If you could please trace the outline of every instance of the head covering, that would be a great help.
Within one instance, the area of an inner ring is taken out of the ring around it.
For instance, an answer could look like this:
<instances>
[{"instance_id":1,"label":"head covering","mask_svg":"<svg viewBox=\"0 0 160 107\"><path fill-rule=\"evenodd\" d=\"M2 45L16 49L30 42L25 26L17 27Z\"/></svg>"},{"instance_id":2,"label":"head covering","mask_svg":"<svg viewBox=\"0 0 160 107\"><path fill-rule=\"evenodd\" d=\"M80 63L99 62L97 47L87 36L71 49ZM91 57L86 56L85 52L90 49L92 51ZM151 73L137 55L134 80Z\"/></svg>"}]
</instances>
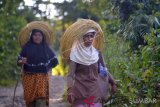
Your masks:
<instances>
[{"instance_id":1,"label":"head covering","mask_svg":"<svg viewBox=\"0 0 160 107\"><path fill-rule=\"evenodd\" d=\"M96 33L96 30L95 30L91 28L92 29L89 29L86 33L86 34L91 33Z\"/></svg>"},{"instance_id":2,"label":"head covering","mask_svg":"<svg viewBox=\"0 0 160 107\"><path fill-rule=\"evenodd\" d=\"M79 38L82 38L86 33L86 32L90 31L90 29L94 30L96 31L96 35L95 35L96 37L93 42L93 47L98 50L102 50L103 48L103 43L105 39L104 38L103 32L99 24L92 20L88 19L80 19L68 27L64 33L61 38L61 49L62 59L66 62L70 58L70 54L72 47L76 40L77 41L81 39Z\"/></svg>"},{"instance_id":3,"label":"head covering","mask_svg":"<svg viewBox=\"0 0 160 107\"><path fill-rule=\"evenodd\" d=\"M77 63L85 65L89 65L93 64L97 62L99 58L98 55L98 51L92 46L94 45L92 45L88 47L87 48L84 44L83 38L79 38L81 39L79 40L74 43L73 44L70 55L70 60L71 60ZM93 29L89 29L86 33L86 34L91 33L95 33L97 32Z\"/></svg>"},{"instance_id":4,"label":"head covering","mask_svg":"<svg viewBox=\"0 0 160 107\"><path fill-rule=\"evenodd\" d=\"M21 47L23 47L27 42L30 38L30 34L31 34L33 29L36 29L41 31L42 32L43 32L46 43L49 45L52 43L53 43L54 36L53 35L52 29L49 25L48 23L41 21L34 21L29 23L23 28L22 29L19 34L19 42Z\"/></svg>"},{"instance_id":5,"label":"head covering","mask_svg":"<svg viewBox=\"0 0 160 107\"><path fill-rule=\"evenodd\" d=\"M45 41L45 37L42 31L38 29L33 29L31 32L29 39L30 42L34 43L33 39L33 35L38 32L40 32L43 38L42 41L43 44Z\"/></svg>"},{"instance_id":6,"label":"head covering","mask_svg":"<svg viewBox=\"0 0 160 107\"><path fill-rule=\"evenodd\" d=\"M58 62L56 56L49 46L49 43L50 45L52 41L53 43L53 33L51 28L47 23L40 21L35 21L26 25L21 31L19 35L19 42L22 49L18 58L19 59L21 59L23 57L27 57L27 62L28 63L24 64L24 70L28 72L32 72L47 73L50 68L56 66ZM33 40L33 36L36 32L40 32L42 34L43 38L41 43L39 44L34 43Z\"/></svg>"}]
</instances>

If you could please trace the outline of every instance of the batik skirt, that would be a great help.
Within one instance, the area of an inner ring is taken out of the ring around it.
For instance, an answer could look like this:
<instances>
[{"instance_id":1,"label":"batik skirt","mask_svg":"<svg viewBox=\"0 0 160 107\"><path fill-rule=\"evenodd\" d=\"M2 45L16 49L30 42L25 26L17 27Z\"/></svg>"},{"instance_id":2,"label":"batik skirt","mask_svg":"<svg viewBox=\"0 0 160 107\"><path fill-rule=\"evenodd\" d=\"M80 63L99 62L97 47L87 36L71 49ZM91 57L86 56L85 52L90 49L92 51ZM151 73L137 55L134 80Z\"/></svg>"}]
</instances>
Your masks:
<instances>
[{"instance_id":1,"label":"batik skirt","mask_svg":"<svg viewBox=\"0 0 160 107\"><path fill-rule=\"evenodd\" d=\"M22 82L24 93L24 99L26 103L27 106L31 104L30 103L34 102L37 99L41 98L46 99L46 105L50 104L49 103L49 76L48 74L38 73L23 73L22 76Z\"/></svg>"}]
</instances>

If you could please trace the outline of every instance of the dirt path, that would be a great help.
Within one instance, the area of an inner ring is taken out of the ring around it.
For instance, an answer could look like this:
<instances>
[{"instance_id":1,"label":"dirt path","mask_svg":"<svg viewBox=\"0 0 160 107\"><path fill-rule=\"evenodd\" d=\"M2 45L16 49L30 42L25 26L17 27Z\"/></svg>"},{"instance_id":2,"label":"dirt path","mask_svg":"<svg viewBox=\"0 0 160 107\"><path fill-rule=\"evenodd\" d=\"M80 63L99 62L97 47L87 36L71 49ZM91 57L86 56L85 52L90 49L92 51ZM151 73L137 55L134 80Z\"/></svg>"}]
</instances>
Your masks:
<instances>
[{"instance_id":1,"label":"dirt path","mask_svg":"<svg viewBox=\"0 0 160 107\"><path fill-rule=\"evenodd\" d=\"M69 105L65 102L63 100L62 96L64 92L64 90L66 87L66 78L64 77L57 77L54 76L50 77L50 107L69 107Z\"/></svg>"},{"instance_id":2,"label":"dirt path","mask_svg":"<svg viewBox=\"0 0 160 107\"><path fill-rule=\"evenodd\" d=\"M55 76L51 76L50 79L50 106L48 107L69 107L68 103L63 101L62 95L63 95L64 90L66 86L66 79L65 77ZM0 107L14 107L12 106L13 104L13 99L14 87L0 87ZM19 83L17 88L16 91L15 103L15 107L26 107L24 102L23 99L23 92L21 83Z\"/></svg>"}]
</instances>

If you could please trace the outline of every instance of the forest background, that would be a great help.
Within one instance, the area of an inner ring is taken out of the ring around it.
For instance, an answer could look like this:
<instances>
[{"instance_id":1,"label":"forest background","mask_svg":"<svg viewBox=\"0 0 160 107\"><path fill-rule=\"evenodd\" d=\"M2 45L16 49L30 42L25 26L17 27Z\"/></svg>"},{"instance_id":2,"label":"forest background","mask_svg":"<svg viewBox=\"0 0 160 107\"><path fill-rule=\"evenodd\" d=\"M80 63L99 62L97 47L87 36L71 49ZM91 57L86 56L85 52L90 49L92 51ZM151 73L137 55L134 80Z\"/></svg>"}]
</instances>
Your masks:
<instances>
[{"instance_id":1,"label":"forest background","mask_svg":"<svg viewBox=\"0 0 160 107\"><path fill-rule=\"evenodd\" d=\"M67 67L62 66L61 58L59 52L60 38L67 27L80 18L92 19L100 24L104 32L105 38L104 42L105 48L103 51L103 55L107 66L109 70L113 76L117 81L118 89L117 93L113 96L111 101L113 105L117 106L132 107L157 107L160 103L160 0L69 0L65 0L61 2L52 2L52 0L34 0L33 5L26 5L24 0L0 0L0 86L7 86L14 85L18 75L20 71L16 64L18 54L21 49L18 42L18 35L21 29L28 23L36 20L47 21L53 28L55 36L55 43L52 47L56 52L59 59L60 63L57 68L52 70L53 75L58 75L65 76L67 73ZM56 16L52 17L52 12L49 6L53 5L56 12ZM44 9L41 9L43 4Z\"/></svg>"}]
</instances>

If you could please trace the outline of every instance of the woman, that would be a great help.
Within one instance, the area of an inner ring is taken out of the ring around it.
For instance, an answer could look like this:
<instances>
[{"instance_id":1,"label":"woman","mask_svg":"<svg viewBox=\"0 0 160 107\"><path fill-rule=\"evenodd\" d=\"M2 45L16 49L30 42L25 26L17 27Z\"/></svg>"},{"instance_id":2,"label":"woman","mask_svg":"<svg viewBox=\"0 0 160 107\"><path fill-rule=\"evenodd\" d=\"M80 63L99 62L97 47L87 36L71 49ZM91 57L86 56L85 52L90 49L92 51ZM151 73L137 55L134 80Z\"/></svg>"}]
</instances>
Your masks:
<instances>
[{"instance_id":1,"label":"woman","mask_svg":"<svg viewBox=\"0 0 160 107\"><path fill-rule=\"evenodd\" d=\"M65 49L65 45L63 43L61 47L63 58L65 59L69 58L68 60L69 68L69 72L67 77L68 89L68 101L71 103L72 107L102 107L101 100L102 96L98 81L99 76L98 69L99 62L103 61L102 60L102 56L98 48L100 45L102 41L102 31L99 25L95 22L91 20L87 19L81 19L76 22L68 28L62 37L62 42L68 38L75 38L75 40L71 40L70 42L72 45L72 47L69 53L69 54L64 53L70 50L66 49L68 48ZM116 92L116 86L114 81L110 75L109 76L109 81L111 84L112 88L112 92ZM77 37L77 38L74 37L78 36Z\"/></svg>"},{"instance_id":2,"label":"woman","mask_svg":"<svg viewBox=\"0 0 160 107\"><path fill-rule=\"evenodd\" d=\"M27 107L45 107L47 104L49 100L49 79L48 72L51 68L56 66L58 63L58 61L53 51L50 49L46 40L47 36L49 37L48 33L45 32L48 30L50 30L45 27L42 27L40 31L39 27L43 25L46 26L43 22L32 22L30 25L32 25L31 34L30 32L29 40L22 47L22 51L21 51L17 61L18 65L19 65L23 66L22 83L24 91L24 98ZM27 29L28 29L28 24L27 27L21 30L23 31L20 34ZM20 35L21 39L22 38L21 36L23 35ZM34 27L32 24L34 23ZM22 40L19 41L22 42Z\"/></svg>"}]
</instances>

